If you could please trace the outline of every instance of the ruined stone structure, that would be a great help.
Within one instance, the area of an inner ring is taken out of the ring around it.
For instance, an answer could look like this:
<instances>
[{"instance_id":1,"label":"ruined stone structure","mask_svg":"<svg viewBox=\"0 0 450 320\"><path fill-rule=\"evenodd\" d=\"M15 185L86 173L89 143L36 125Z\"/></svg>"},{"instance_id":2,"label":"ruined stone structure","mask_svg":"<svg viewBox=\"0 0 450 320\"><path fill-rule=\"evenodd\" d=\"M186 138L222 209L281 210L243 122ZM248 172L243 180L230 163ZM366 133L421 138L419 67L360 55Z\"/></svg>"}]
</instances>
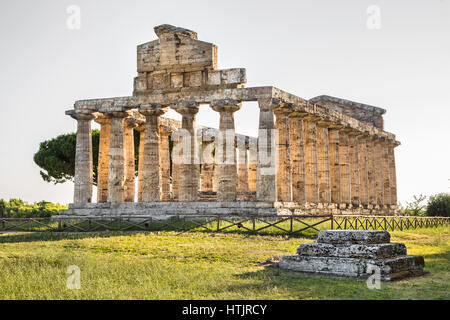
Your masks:
<instances>
[{"instance_id":1,"label":"ruined stone structure","mask_svg":"<svg viewBox=\"0 0 450 320\"><path fill-rule=\"evenodd\" d=\"M303 243L298 247L297 254L278 256L268 259L267 265L289 270L301 272L363 278L367 278L373 274L383 281L390 281L423 274L424 262L423 256L415 255L407 255L407 249L403 243L390 243L390 234L386 231L373 231L359 230L355 231L343 230L328 230L319 232L317 243Z\"/></svg>"},{"instance_id":2,"label":"ruined stone structure","mask_svg":"<svg viewBox=\"0 0 450 320\"><path fill-rule=\"evenodd\" d=\"M246 71L242 68L219 70L217 66L217 45L197 40L197 32L162 24L154 29L159 39L137 46L137 76L134 80L134 91L132 96L75 101L74 109L65 112L77 121L76 159L74 203L61 214L77 216L96 215L168 215L209 214L240 215L245 214L395 214L397 210L397 197L394 148L399 145L394 135L383 130L383 117L384 109L327 96L306 100L274 87L245 87ZM260 109L258 138L235 134L234 114L245 101L257 101ZM92 119L101 125L97 202L92 204L92 148L90 136ZM221 115L219 129L196 127L196 114L206 104ZM140 140L138 182L135 188L133 134L138 129ZM170 107L182 116L181 122L162 117ZM173 143L173 151L169 151L169 138ZM184 147L178 150L182 140Z\"/></svg>"}]
</instances>

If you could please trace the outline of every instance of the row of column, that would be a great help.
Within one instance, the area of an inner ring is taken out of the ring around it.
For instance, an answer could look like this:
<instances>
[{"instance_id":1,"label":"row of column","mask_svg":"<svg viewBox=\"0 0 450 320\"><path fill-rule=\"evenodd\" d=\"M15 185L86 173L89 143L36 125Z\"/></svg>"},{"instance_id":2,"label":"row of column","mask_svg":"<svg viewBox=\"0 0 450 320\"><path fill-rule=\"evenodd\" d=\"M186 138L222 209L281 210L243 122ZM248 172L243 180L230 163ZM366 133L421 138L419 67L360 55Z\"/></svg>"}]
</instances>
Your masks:
<instances>
[{"instance_id":1,"label":"row of column","mask_svg":"<svg viewBox=\"0 0 450 320\"><path fill-rule=\"evenodd\" d=\"M305 113L294 111L293 105L284 104L276 99L258 99L260 110L257 152L240 152L239 162L234 148L234 113L242 107L239 101L229 99L213 100L210 106L220 114L219 136L215 146L215 165L206 162L202 167L202 191L212 191L216 185L217 201L235 201L237 191L256 190L256 201L268 201L360 204L388 205L397 203L397 197L394 149L396 142L363 133ZM141 105L138 111L146 117L145 128L140 132L138 201L148 202L175 199L182 201L196 201L200 185L200 171L195 120L200 104L192 101L181 101L170 106L182 116L181 128L189 132L190 149L187 153L183 162L174 166L170 175L169 130L160 130L160 118L168 109L168 105L154 104ZM96 119L101 125L98 177L98 202L122 202L134 200L134 163L133 122L124 120L129 114L124 110L114 111L106 110L104 115ZM79 113L72 116L78 120L76 150L75 183L74 203L90 202L92 193L92 162L91 121L94 115ZM232 137L233 143L226 143L227 135ZM209 150L208 143L204 141L203 150ZM226 152L231 144L232 152ZM174 148L178 142L174 141ZM172 175L172 189L170 180Z\"/></svg>"},{"instance_id":2,"label":"row of column","mask_svg":"<svg viewBox=\"0 0 450 320\"><path fill-rule=\"evenodd\" d=\"M277 165L276 176L268 175L259 179L263 184L258 188L257 199L264 199L268 201L330 203L361 205L397 205L397 194L394 149L397 145L394 141L390 141L342 126L308 114L295 112L291 105L283 104L275 99L260 100L260 130L275 128L278 135L278 142L275 156ZM270 142L266 142L265 148L270 148Z\"/></svg>"},{"instance_id":3,"label":"row of column","mask_svg":"<svg viewBox=\"0 0 450 320\"><path fill-rule=\"evenodd\" d=\"M200 168L197 161L198 149L195 119L200 104L190 101L173 104L172 108L182 115L181 128L190 133L190 152L186 152L190 158L180 164L172 163L172 175L170 165L169 136L172 132L160 124L160 117L168 110L168 106L157 104L140 105L139 112L146 117L145 126L138 126L132 119L128 118L129 114L125 109L118 111L106 111L94 118L101 126L100 135L97 185L98 189L97 202L133 202L135 195L135 176L134 129L138 129L140 133L138 180L138 200L143 202L176 200L183 201L197 201L200 184ZM218 201L235 201L237 191L256 190L256 163L250 163L245 143L244 150L239 150L240 160L236 159L236 152L232 153L232 159L227 159L230 155L225 150L230 144L225 143L225 135L231 135L234 142L234 112L240 109L241 104L234 100L224 99L211 102L212 108L220 113L219 137L215 144L215 164L205 162L202 166L202 191L211 191L216 188ZM74 203L92 202L92 156L91 121L95 115L79 113L71 116L78 120L75 177L75 190ZM201 153L206 154L209 149L206 142ZM250 152L251 160L255 161L255 152ZM179 141L173 141L175 146Z\"/></svg>"}]
</instances>

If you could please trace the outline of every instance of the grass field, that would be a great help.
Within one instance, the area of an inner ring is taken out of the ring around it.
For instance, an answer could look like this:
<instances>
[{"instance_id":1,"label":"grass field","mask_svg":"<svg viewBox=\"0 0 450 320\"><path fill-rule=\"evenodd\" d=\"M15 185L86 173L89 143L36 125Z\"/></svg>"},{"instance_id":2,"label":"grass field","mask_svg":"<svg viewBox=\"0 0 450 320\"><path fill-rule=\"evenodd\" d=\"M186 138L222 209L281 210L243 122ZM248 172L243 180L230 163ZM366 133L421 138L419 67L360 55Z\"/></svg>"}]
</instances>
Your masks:
<instances>
[{"instance_id":1,"label":"grass field","mask_svg":"<svg viewBox=\"0 0 450 320\"><path fill-rule=\"evenodd\" d=\"M422 254L425 258L427 275L417 278L390 283L381 283L381 290L367 288L365 281L346 278L307 275L259 266L269 257L280 254L294 253L300 242L314 241L310 238L290 237L279 235L251 235L237 232L231 233L217 233L197 232L178 234L172 231L144 232L36 233L9 233L0 235L0 299L450 299L449 269L450 265L450 227L433 228L391 232L393 242L405 242L409 254ZM77 265L81 271L81 290L66 289L67 268L71 265Z\"/></svg>"}]
</instances>

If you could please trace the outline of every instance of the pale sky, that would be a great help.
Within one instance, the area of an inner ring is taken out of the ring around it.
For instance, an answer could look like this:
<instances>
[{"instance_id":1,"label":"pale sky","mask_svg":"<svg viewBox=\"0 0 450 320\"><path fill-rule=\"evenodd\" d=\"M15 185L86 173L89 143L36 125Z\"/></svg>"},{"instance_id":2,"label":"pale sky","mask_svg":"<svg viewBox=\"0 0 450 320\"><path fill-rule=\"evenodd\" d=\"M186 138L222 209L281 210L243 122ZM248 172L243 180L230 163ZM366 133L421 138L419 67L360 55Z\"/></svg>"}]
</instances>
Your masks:
<instances>
[{"instance_id":1,"label":"pale sky","mask_svg":"<svg viewBox=\"0 0 450 320\"><path fill-rule=\"evenodd\" d=\"M450 0L395 1L391 0L315 1L294 0L158 1L105 0L85 1L46 0L32 1L0 1L0 89L0 143L2 155L0 159L0 198L21 198L28 201L72 202L73 183L54 185L43 181L32 159L41 141L76 130L76 121L65 115L64 111L73 108L74 101L82 99L131 95L133 79L136 75L136 45L158 38L153 31L154 26L166 23L196 31L200 40L215 43L219 49L219 69L242 67L247 69L247 86L274 86L306 99L325 94L386 108L385 129L395 134L402 145L396 148L398 195L403 205L415 194L432 194L449 191L450 167ZM247 103L235 115L237 132L257 136L258 110L256 103ZM218 115L207 106L202 106L197 124L218 127ZM80 8L80 29L67 28L68 9L72 4ZM380 29L368 28L367 20L374 16L368 8L374 5L380 10Z\"/></svg>"}]
</instances>

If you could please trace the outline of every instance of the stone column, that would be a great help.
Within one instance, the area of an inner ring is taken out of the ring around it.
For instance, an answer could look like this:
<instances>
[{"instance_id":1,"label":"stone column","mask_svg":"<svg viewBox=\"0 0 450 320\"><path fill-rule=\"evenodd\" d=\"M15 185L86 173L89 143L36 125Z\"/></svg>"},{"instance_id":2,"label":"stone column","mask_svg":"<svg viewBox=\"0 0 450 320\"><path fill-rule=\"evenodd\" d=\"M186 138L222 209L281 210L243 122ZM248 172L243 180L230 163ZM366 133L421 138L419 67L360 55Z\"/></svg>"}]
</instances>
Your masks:
<instances>
[{"instance_id":1,"label":"stone column","mask_svg":"<svg viewBox=\"0 0 450 320\"><path fill-rule=\"evenodd\" d=\"M339 149L340 149L339 142L339 126L331 125L328 133L329 151L330 175L331 199L331 203L338 203L338 204L342 202L341 193L341 167Z\"/></svg>"},{"instance_id":2,"label":"stone column","mask_svg":"<svg viewBox=\"0 0 450 320\"><path fill-rule=\"evenodd\" d=\"M278 132L277 152L278 156L278 165L276 177L277 193L277 201L288 202L292 201L292 195L290 153L289 124L289 115L292 111L292 105L282 104L281 106L274 109L274 112L276 117L275 128Z\"/></svg>"},{"instance_id":3,"label":"stone column","mask_svg":"<svg viewBox=\"0 0 450 320\"><path fill-rule=\"evenodd\" d=\"M160 116L167 111L167 107L160 104L146 104L139 107L139 112L146 116L146 122L144 143L143 172L143 181L142 202L153 202L161 200L160 169L160 155L159 151L160 137L159 131L160 123Z\"/></svg>"},{"instance_id":4,"label":"stone column","mask_svg":"<svg viewBox=\"0 0 450 320\"><path fill-rule=\"evenodd\" d=\"M213 173L212 190L215 192L217 192L218 182L218 167L217 163L214 164Z\"/></svg>"},{"instance_id":5,"label":"stone column","mask_svg":"<svg viewBox=\"0 0 450 320\"><path fill-rule=\"evenodd\" d=\"M198 109L199 104L194 101L181 101L172 106L175 110L182 115L182 129L189 134L188 141L184 142L183 138L183 143L190 150L184 150L188 153L187 157L184 153L182 163L178 165L179 172L178 191L179 201L196 201L198 197L199 183L199 169L197 137L195 119ZM179 140L178 144L182 142Z\"/></svg>"},{"instance_id":6,"label":"stone column","mask_svg":"<svg viewBox=\"0 0 450 320\"><path fill-rule=\"evenodd\" d=\"M248 187L249 191L256 191L257 173L257 139L251 138L250 137L249 144L249 151L248 149L249 155L248 177Z\"/></svg>"},{"instance_id":7,"label":"stone column","mask_svg":"<svg viewBox=\"0 0 450 320\"><path fill-rule=\"evenodd\" d=\"M125 168L125 147L124 124L124 118L129 114L122 109L122 111L118 111L107 113L111 118L110 145L109 154L108 179L108 202L124 202Z\"/></svg>"},{"instance_id":8,"label":"stone column","mask_svg":"<svg viewBox=\"0 0 450 320\"><path fill-rule=\"evenodd\" d=\"M160 139L159 146L160 174L161 196L161 201L170 201L171 197L170 188L170 154L169 137L171 133L170 127L160 126Z\"/></svg>"},{"instance_id":9,"label":"stone column","mask_svg":"<svg viewBox=\"0 0 450 320\"><path fill-rule=\"evenodd\" d=\"M215 100L211 102L212 109L220 113L219 135L218 142L218 147L216 150L216 162L218 165L218 180L217 201L236 201L237 174L236 163L234 114L241 107L241 103L235 100L227 99L223 99L221 100Z\"/></svg>"},{"instance_id":10,"label":"stone column","mask_svg":"<svg viewBox=\"0 0 450 320\"><path fill-rule=\"evenodd\" d=\"M139 133L140 133L139 144L139 151L138 172L138 202L142 202L143 182L143 174L144 160L145 130L145 125L143 125L138 127Z\"/></svg>"},{"instance_id":11,"label":"stone column","mask_svg":"<svg viewBox=\"0 0 450 320\"><path fill-rule=\"evenodd\" d=\"M340 173L340 185L341 203L350 204L351 202L351 168L350 164L349 141L349 136L348 134L349 130L344 128L345 129L340 130L339 135L339 156L341 168Z\"/></svg>"},{"instance_id":12,"label":"stone column","mask_svg":"<svg viewBox=\"0 0 450 320\"><path fill-rule=\"evenodd\" d=\"M201 190L205 192L211 192L213 189L213 164L211 160L212 158L212 150L213 140L202 140L202 156L201 179Z\"/></svg>"},{"instance_id":13,"label":"stone column","mask_svg":"<svg viewBox=\"0 0 450 320\"><path fill-rule=\"evenodd\" d=\"M304 129L302 115L294 112L290 114L290 134L290 151L291 164L292 196L292 201L302 203L306 202L305 173L305 156Z\"/></svg>"},{"instance_id":14,"label":"stone column","mask_svg":"<svg viewBox=\"0 0 450 320\"><path fill-rule=\"evenodd\" d=\"M369 203L368 198L368 177L367 162L366 139L366 135L360 135L357 137L358 145L358 160L360 180L360 184L359 188L360 192L360 203L366 205Z\"/></svg>"},{"instance_id":15,"label":"stone column","mask_svg":"<svg viewBox=\"0 0 450 320\"><path fill-rule=\"evenodd\" d=\"M391 205L397 205L397 193L396 174L396 170L395 159L394 148L399 145L399 143L394 141L394 142L390 143L388 147L389 166L390 188L390 201Z\"/></svg>"},{"instance_id":16,"label":"stone column","mask_svg":"<svg viewBox=\"0 0 450 320\"><path fill-rule=\"evenodd\" d=\"M97 172L97 202L102 203L107 202L108 198L108 173L109 153L110 137L111 119L105 115L101 114L95 121L100 124L100 129L99 150Z\"/></svg>"},{"instance_id":17,"label":"stone column","mask_svg":"<svg viewBox=\"0 0 450 320\"><path fill-rule=\"evenodd\" d=\"M175 159L174 150L176 150L178 144L178 140L173 138L174 136L173 134L172 136L172 144L173 142L172 149L172 162L171 160L172 166L172 199L176 201L179 200L179 164L177 164Z\"/></svg>"},{"instance_id":18,"label":"stone column","mask_svg":"<svg viewBox=\"0 0 450 320\"><path fill-rule=\"evenodd\" d=\"M124 196L124 202L134 202L135 198L135 159L134 136L134 132L135 124L134 119L128 118L124 121L125 151L125 173Z\"/></svg>"},{"instance_id":19,"label":"stone column","mask_svg":"<svg viewBox=\"0 0 450 320\"><path fill-rule=\"evenodd\" d=\"M317 131L316 122L317 118L310 116L306 116L303 120L304 129L305 147L305 174L306 196L306 202L319 203L319 193L318 170L317 141Z\"/></svg>"},{"instance_id":20,"label":"stone column","mask_svg":"<svg viewBox=\"0 0 450 320\"><path fill-rule=\"evenodd\" d=\"M382 153L383 171L383 204L386 205L390 205L391 203L390 194L391 190L390 185L390 177L389 150L389 142L385 140L384 139L381 145Z\"/></svg>"},{"instance_id":21,"label":"stone column","mask_svg":"<svg viewBox=\"0 0 450 320\"><path fill-rule=\"evenodd\" d=\"M350 173L351 195L351 203L355 206L360 206L360 192L359 188L360 184L359 167L358 142L358 138L359 132L351 131L349 134L349 149L350 165L350 169L351 175Z\"/></svg>"},{"instance_id":22,"label":"stone column","mask_svg":"<svg viewBox=\"0 0 450 320\"><path fill-rule=\"evenodd\" d=\"M92 199L92 182L93 178L92 149L91 120L95 117L89 113L78 112L71 114L71 117L77 120L76 148L75 163L74 190L74 203L90 203Z\"/></svg>"},{"instance_id":23,"label":"stone column","mask_svg":"<svg viewBox=\"0 0 450 320\"><path fill-rule=\"evenodd\" d=\"M276 135L274 121L274 107L279 106L281 102L277 99L260 99L258 101L260 110L259 121L258 141L257 168L257 180L256 201L263 201L274 202L277 200L276 179L276 160L277 156L275 147Z\"/></svg>"},{"instance_id":24,"label":"stone column","mask_svg":"<svg viewBox=\"0 0 450 320\"><path fill-rule=\"evenodd\" d=\"M374 140L372 136L366 136L366 155L367 163L366 161L367 167L368 189L368 200L369 204L376 205L376 186L375 163Z\"/></svg>"},{"instance_id":25,"label":"stone column","mask_svg":"<svg viewBox=\"0 0 450 320\"><path fill-rule=\"evenodd\" d=\"M328 123L320 121L317 124L317 144L318 166L319 195L319 201L323 203L331 203L330 175L330 168L329 153L328 146L329 148L328 129Z\"/></svg>"},{"instance_id":26,"label":"stone column","mask_svg":"<svg viewBox=\"0 0 450 320\"><path fill-rule=\"evenodd\" d=\"M374 143L374 155L375 169L376 191L376 203L380 206L382 206L384 202L384 198L383 175L383 147L380 140L378 138Z\"/></svg>"},{"instance_id":27,"label":"stone column","mask_svg":"<svg viewBox=\"0 0 450 320\"><path fill-rule=\"evenodd\" d=\"M248 145L248 141L239 141L237 144L239 153L238 162L238 175L237 173L238 180L237 187L237 191L242 192L248 192L249 190L249 164L248 151L247 149Z\"/></svg>"}]
</instances>

